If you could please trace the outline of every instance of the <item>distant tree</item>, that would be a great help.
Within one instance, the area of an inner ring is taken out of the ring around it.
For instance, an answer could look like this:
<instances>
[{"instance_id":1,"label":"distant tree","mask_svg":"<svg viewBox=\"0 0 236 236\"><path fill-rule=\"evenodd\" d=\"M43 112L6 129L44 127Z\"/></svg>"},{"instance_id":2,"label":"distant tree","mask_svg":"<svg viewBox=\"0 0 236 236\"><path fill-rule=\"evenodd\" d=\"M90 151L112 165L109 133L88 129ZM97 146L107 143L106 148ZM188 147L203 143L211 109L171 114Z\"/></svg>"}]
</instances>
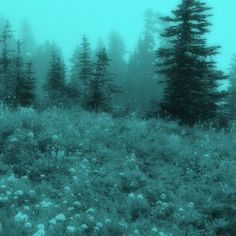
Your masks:
<instances>
[{"instance_id":1,"label":"distant tree","mask_svg":"<svg viewBox=\"0 0 236 236\"><path fill-rule=\"evenodd\" d=\"M0 90L1 94L1 101L10 105L13 105L15 86L14 74L13 65L13 59L11 47L10 45L12 37L13 37L10 22L9 24L8 20L3 28L3 31L1 35L1 39L0 41L2 45L2 50L0 60L0 66L1 86Z\"/></svg>"},{"instance_id":2,"label":"distant tree","mask_svg":"<svg viewBox=\"0 0 236 236\"><path fill-rule=\"evenodd\" d=\"M20 30L20 36L22 43L22 54L23 58L27 60L31 60L34 52L37 46L36 38L35 37L32 29L29 23L25 18L21 23Z\"/></svg>"},{"instance_id":3,"label":"distant tree","mask_svg":"<svg viewBox=\"0 0 236 236\"><path fill-rule=\"evenodd\" d=\"M235 121L236 119L236 56L235 54L232 60L230 71L229 80L230 78L230 89L229 104L229 108L231 116Z\"/></svg>"},{"instance_id":4,"label":"distant tree","mask_svg":"<svg viewBox=\"0 0 236 236\"><path fill-rule=\"evenodd\" d=\"M32 70L32 63L31 61L27 63L25 69L24 67L24 63L22 58L21 49L21 43L19 40L17 43L16 69L16 81L15 100L15 104L16 106L27 107L33 106L35 103L35 81L34 74Z\"/></svg>"},{"instance_id":5,"label":"distant tree","mask_svg":"<svg viewBox=\"0 0 236 236\"><path fill-rule=\"evenodd\" d=\"M161 96L162 92L161 86L158 85L157 76L155 72L155 68L156 58L155 54L156 46L155 36L157 32L157 26L156 13L149 9L144 13L144 30L138 41L137 46L135 50L131 55L129 60L127 74L127 93L129 97L126 99L130 101L130 107L132 107L132 110L140 112L145 114L149 109L150 111L151 101L158 101ZM139 95L142 94L142 96Z\"/></svg>"},{"instance_id":6,"label":"distant tree","mask_svg":"<svg viewBox=\"0 0 236 236\"><path fill-rule=\"evenodd\" d=\"M124 41L120 34L118 32L112 31L109 37L109 43L108 52L110 60L110 70L115 76L115 80L117 85L119 84L120 88L120 92L115 94L114 99L114 106L124 106L125 101L124 100L124 87L126 82L127 64L125 57L127 53Z\"/></svg>"},{"instance_id":7,"label":"distant tree","mask_svg":"<svg viewBox=\"0 0 236 236\"><path fill-rule=\"evenodd\" d=\"M109 61L108 55L106 49L105 49L98 51L97 57L97 61L95 64L93 75L92 79L90 83L89 96L87 103L87 109L92 110L97 112L101 111L108 112L112 110L111 103L112 105L112 94L116 92L116 87L113 83L112 79L112 75L110 74L108 69L110 60Z\"/></svg>"},{"instance_id":8,"label":"distant tree","mask_svg":"<svg viewBox=\"0 0 236 236\"><path fill-rule=\"evenodd\" d=\"M83 36L82 43L81 43L80 62L80 72L79 77L81 84L80 82L80 86L81 98L82 106L86 106L86 103L88 99L89 93L89 85L91 81L92 73L92 69L91 54L90 45L86 36Z\"/></svg>"},{"instance_id":9,"label":"distant tree","mask_svg":"<svg viewBox=\"0 0 236 236\"><path fill-rule=\"evenodd\" d=\"M50 106L51 105L59 105L59 106L63 105L65 98L66 89L65 84L65 66L60 57L54 53L53 52L52 58L49 69L49 71L46 78L46 83L44 87L47 93Z\"/></svg>"},{"instance_id":10,"label":"distant tree","mask_svg":"<svg viewBox=\"0 0 236 236\"><path fill-rule=\"evenodd\" d=\"M207 6L204 2L197 0L183 0L173 12L173 17L166 17L162 19L171 24L165 31L162 36L169 42L171 46L167 48L160 48L157 53L159 61L158 68L158 73L165 75L165 81L167 85L164 92L164 97L160 103L160 116L180 120L183 124L193 125L198 122L205 122L215 120L219 114L219 103L224 94L218 91L218 81L225 78L221 72L217 71L215 62L212 58L217 52L218 47L209 47L204 36L209 30L210 23L208 21L209 14L207 13L211 8Z\"/></svg>"}]
</instances>

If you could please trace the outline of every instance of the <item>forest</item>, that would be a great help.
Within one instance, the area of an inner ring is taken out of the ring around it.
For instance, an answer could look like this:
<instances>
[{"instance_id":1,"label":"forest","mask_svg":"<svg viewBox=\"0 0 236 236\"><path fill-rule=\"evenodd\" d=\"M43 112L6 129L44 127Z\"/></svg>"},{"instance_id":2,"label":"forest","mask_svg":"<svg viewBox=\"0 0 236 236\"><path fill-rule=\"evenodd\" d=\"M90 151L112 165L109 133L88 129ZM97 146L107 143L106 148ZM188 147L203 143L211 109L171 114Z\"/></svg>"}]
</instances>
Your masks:
<instances>
[{"instance_id":1,"label":"forest","mask_svg":"<svg viewBox=\"0 0 236 236\"><path fill-rule=\"evenodd\" d=\"M20 32L15 32L9 20L0 17L0 236L94 235L193 236L236 236L236 158L236 54L232 56L232 60L229 71L223 71L218 68L217 56L222 45L209 45L207 34L211 32L212 24L211 20L212 8L203 0L182 0L168 16L160 14L157 10L147 9L144 14L144 27L132 51L127 52L126 42L118 31L111 31L107 44L101 38L93 49L87 34L82 35L70 57L70 62L66 60L62 50L55 41L38 42L28 21L22 21Z\"/></svg>"}]
</instances>

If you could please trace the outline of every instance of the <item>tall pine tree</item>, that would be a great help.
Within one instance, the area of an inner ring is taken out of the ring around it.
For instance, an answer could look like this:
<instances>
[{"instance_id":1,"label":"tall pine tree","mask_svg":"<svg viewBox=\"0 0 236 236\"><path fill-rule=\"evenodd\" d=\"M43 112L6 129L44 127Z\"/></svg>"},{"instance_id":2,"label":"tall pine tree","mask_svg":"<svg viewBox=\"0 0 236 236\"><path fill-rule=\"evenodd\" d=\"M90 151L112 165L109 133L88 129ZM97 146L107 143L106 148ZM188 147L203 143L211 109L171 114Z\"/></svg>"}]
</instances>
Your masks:
<instances>
[{"instance_id":1,"label":"tall pine tree","mask_svg":"<svg viewBox=\"0 0 236 236\"><path fill-rule=\"evenodd\" d=\"M212 60L212 56L216 55L218 47L208 47L205 35L209 30L210 24L208 20L209 15L208 12L211 8L207 6L205 2L198 0L183 0L173 12L173 17L166 17L161 19L171 24L162 35L170 44L170 48L160 48L157 53L158 58L160 62L158 65L158 72L165 76L166 87L164 93L164 97L160 104L160 115L166 117L178 120L185 124L192 125L199 122L204 122L213 121L218 116L220 99L225 96L218 91L218 80L225 79L220 72L216 70L216 62Z\"/></svg>"},{"instance_id":2,"label":"tall pine tree","mask_svg":"<svg viewBox=\"0 0 236 236\"><path fill-rule=\"evenodd\" d=\"M10 43L13 36L12 37L12 32L10 23L7 21L3 28L3 30L0 41L2 45L2 50L0 60L0 84L1 82L0 90L1 102L6 103L9 105L13 105L15 95L14 92L15 90L14 71L12 52L11 48L10 47Z\"/></svg>"},{"instance_id":3,"label":"tall pine tree","mask_svg":"<svg viewBox=\"0 0 236 236\"><path fill-rule=\"evenodd\" d=\"M65 68L64 64L59 56L54 53L53 53L48 74L46 80L47 78L47 83L45 84L45 88L48 96L47 96L49 104L51 105L55 105L60 106L64 104L66 94L65 79Z\"/></svg>"},{"instance_id":4,"label":"tall pine tree","mask_svg":"<svg viewBox=\"0 0 236 236\"><path fill-rule=\"evenodd\" d=\"M99 51L97 55L97 61L95 64L93 75L92 79L90 83L89 93L89 97L86 105L89 110L92 110L97 112L101 111L106 112L108 112L112 110L112 94L117 91L117 90L116 86L112 83L112 76L109 72L108 67L109 69L109 61L108 55L105 48L104 49Z\"/></svg>"}]
</instances>

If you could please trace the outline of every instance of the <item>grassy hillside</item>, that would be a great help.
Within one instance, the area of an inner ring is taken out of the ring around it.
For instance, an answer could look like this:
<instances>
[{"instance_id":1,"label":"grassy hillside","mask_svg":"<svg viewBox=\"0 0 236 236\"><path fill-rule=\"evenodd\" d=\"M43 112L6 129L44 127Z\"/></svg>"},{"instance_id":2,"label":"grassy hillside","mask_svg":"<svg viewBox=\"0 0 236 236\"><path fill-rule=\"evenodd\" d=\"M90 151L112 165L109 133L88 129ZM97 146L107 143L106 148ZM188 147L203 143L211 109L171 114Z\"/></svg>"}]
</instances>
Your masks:
<instances>
[{"instance_id":1,"label":"grassy hillside","mask_svg":"<svg viewBox=\"0 0 236 236\"><path fill-rule=\"evenodd\" d=\"M36 236L53 235L61 236L66 235L142 235L179 236L212 235L229 236L236 235L236 183L235 179L236 169L236 129L226 132L214 130L203 130L199 126L191 129L180 127L176 124L156 120L144 121L134 117L115 119L106 114L95 114L82 111L72 111L50 110L39 113L29 109L24 109L12 112L2 108L0 112L0 214L0 235L9 236L32 235Z\"/></svg>"}]
</instances>

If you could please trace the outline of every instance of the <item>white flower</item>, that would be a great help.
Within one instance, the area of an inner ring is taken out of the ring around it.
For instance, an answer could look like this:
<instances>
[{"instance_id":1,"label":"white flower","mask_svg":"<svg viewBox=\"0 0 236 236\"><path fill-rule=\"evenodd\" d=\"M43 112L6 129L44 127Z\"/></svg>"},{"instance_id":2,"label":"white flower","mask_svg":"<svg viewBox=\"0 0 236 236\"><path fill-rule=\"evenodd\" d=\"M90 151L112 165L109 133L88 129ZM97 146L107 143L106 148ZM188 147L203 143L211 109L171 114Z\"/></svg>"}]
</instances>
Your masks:
<instances>
[{"instance_id":1,"label":"white flower","mask_svg":"<svg viewBox=\"0 0 236 236\"><path fill-rule=\"evenodd\" d=\"M109 218L105 220L106 225L107 224L111 223L111 220Z\"/></svg>"},{"instance_id":2,"label":"white flower","mask_svg":"<svg viewBox=\"0 0 236 236\"><path fill-rule=\"evenodd\" d=\"M1 189L5 189L6 187L6 185L1 185Z\"/></svg>"},{"instance_id":3,"label":"white flower","mask_svg":"<svg viewBox=\"0 0 236 236\"><path fill-rule=\"evenodd\" d=\"M96 226L100 228L104 227L103 226L103 224L99 222L95 224L97 225Z\"/></svg>"},{"instance_id":4,"label":"white flower","mask_svg":"<svg viewBox=\"0 0 236 236\"><path fill-rule=\"evenodd\" d=\"M151 231L155 233L159 231L158 230L157 227L153 227Z\"/></svg>"},{"instance_id":5,"label":"white flower","mask_svg":"<svg viewBox=\"0 0 236 236\"><path fill-rule=\"evenodd\" d=\"M140 234L138 229L136 229L135 231L134 229L134 234L139 235Z\"/></svg>"},{"instance_id":6,"label":"white flower","mask_svg":"<svg viewBox=\"0 0 236 236\"><path fill-rule=\"evenodd\" d=\"M15 137L11 137L9 141L11 142L9 143L14 143L18 142L18 139Z\"/></svg>"},{"instance_id":7,"label":"white flower","mask_svg":"<svg viewBox=\"0 0 236 236\"><path fill-rule=\"evenodd\" d=\"M24 206L24 210L30 210L30 207L28 206Z\"/></svg>"},{"instance_id":8,"label":"white flower","mask_svg":"<svg viewBox=\"0 0 236 236\"><path fill-rule=\"evenodd\" d=\"M138 194L137 197L138 199L142 199L143 201L144 197L142 194Z\"/></svg>"},{"instance_id":9,"label":"white flower","mask_svg":"<svg viewBox=\"0 0 236 236\"><path fill-rule=\"evenodd\" d=\"M56 223L57 223L55 219L51 219L50 221L49 219L49 224L56 225Z\"/></svg>"},{"instance_id":10,"label":"white flower","mask_svg":"<svg viewBox=\"0 0 236 236\"><path fill-rule=\"evenodd\" d=\"M72 204L76 206L81 206L81 203L78 201L76 201Z\"/></svg>"},{"instance_id":11,"label":"white flower","mask_svg":"<svg viewBox=\"0 0 236 236\"><path fill-rule=\"evenodd\" d=\"M86 224L82 224L81 226L82 230L84 230L88 229L88 226Z\"/></svg>"},{"instance_id":12,"label":"white flower","mask_svg":"<svg viewBox=\"0 0 236 236\"><path fill-rule=\"evenodd\" d=\"M25 214L23 214L20 210L15 216L15 221L18 222L27 221L28 220L28 216Z\"/></svg>"},{"instance_id":13,"label":"white flower","mask_svg":"<svg viewBox=\"0 0 236 236\"><path fill-rule=\"evenodd\" d=\"M67 187L64 187L64 190L68 192L71 190L69 186L65 186Z\"/></svg>"},{"instance_id":14,"label":"white flower","mask_svg":"<svg viewBox=\"0 0 236 236\"><path fill-rule=\"evenodd\" d=\"M90 208L85 212L90 213L94 213L95 211L95 209L91 208Z\"/></svg>"},{"instance_id":15,"label":"white flower","mask_svg":"<svg viewBox=\"0 0 236 236\"><path fill-rule=\"evenodd\" d=\"M75 218L78 219L82 216L78 213L76 215L75 213Z\"/></svg>"},{"instance_id":16,"label":"white flower","mask_svg":"<svg viewBox=\"0 0 236 236\"><path fill-rule=\"evenodd\" d=\"M38 224L37 227L39 230L45 229L45 226L42 224Z\"/></svg>"},{"instance_id":17,"label":"white flower","mask_svg":"<svg viewBox=\"0 0 236 236\"><path fill-rule=\"evenodd\" d=\"M53 135L52 137L53 141L57 141L59 138L59 136L57 135Z\"/></svg>"},{"instance_id":18,"label":"white flower","mask_svg":"<svg viewBox=\"0 0 236 236\"><path fill-rule=\"evenodd\" d=\"M161 194L161 199L164 200L165 200L167 196L165 194Z\"/></svg>"},{"instance_id":19,"label":"white flower","mask_svg":"<svg viewBox=\"0 0 236 236\"><path fill-rule=\"evenodd\" d=\"M40 203L40 206L43 208L47 208L53 205L51 202L43 201Z\"/></svg>"},{"instance_id":20,"label":"white flower","mask_svg":"<svg viewBox=\"0 0 236 236\"><path fill-rule=\"evenodd\" d=\"M58 214L55 218L56 221L65 221L65 219L66 219L64 214Z\"/></svg>"},{"instance_id":21,"label":"white flower","mask_svg":"<svg viewBox=\"0 0 236 236\"><path fill-rule=\"evenodd\" d=\"M70 168L69 171L71 173L75 173L76 172L75 168Z\"/></svg>"},{"instance_id":22,"label":"white flower","mask_svg":"<svg viewBox=\"0 0 236 236\"><path fill-rule=\"evenodd\" d=\"M24 195L23 194L23 191L21 190L16 191L14 194L20 196Z\"/></svg>"},{"instance_id":23,"label":"white flower","mask_svg":"<svg viewBox=\"0 0 236 236\"><path fill-rule=\"evenodd\" d=\"M135 198L135 194L134 193L130 193L128 196L128 197L133 198Z\"/></svg>"},{"instance_id":24,"label":"white flower","mask_svg":"<svg viewBox=\"0 0 236 236\"><path fill-rule=\"evenodd\" d=\"M13 182L17 180L15 176L13 175L15 174L11 174L9 178L8 177L8 181Z\"/></svg>"},{"instance_id":25,"label":"white flower","mask_svg":"<svg viewBox=\"0 0 236 236\"><path fill-rule=\"evenodd\" d=\"M33 225L29 222L26 222L25 225L26 228L31 228L32 226Z\"/></svg>"},{"instance_id":26,"label":"white flower","mask_svg":"<svg viewBox=\"0 0 236 236\"><path fill-rule=\"evenodd\" d=\"M66 230L68 234L69 233L75 233L76 232L76 228L73 226L67 226Z\"/></svg>"}]
</instances>

